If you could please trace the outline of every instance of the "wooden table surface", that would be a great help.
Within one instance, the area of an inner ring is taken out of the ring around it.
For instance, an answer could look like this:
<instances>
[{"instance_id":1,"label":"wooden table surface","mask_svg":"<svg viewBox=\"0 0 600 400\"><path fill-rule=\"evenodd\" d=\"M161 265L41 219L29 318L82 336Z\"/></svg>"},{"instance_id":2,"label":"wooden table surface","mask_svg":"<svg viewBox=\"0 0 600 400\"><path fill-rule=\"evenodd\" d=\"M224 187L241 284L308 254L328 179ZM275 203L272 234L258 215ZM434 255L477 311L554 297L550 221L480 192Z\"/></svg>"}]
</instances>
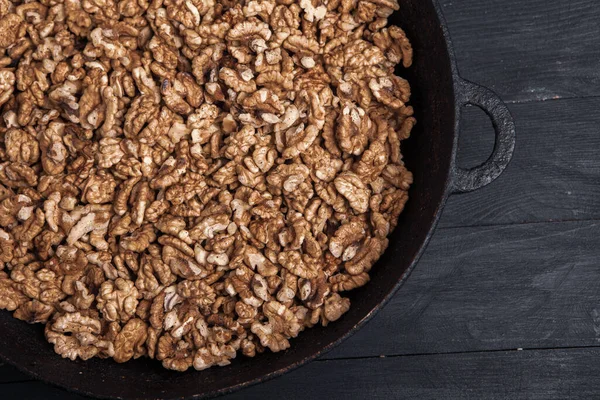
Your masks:
<instances>
[{"instance_id":1,"label":"wooden table surface","mask_svg":"<svg viewBox=\"0 0 600 400\"><path fill-rule=\"evenodd\" d=\"M341 398L530 399L599 398L600 387L600 0L441 0L463 77L495 89L508 104L516 120L518 139L513 163L499 180L482 190L450 199L437 232L418 267L398 294L365 328L324 357L282 377L236 393L223 399L274 398L297 399L305 398L336 399ZM487 157L494 143L490 122L479 109L469 108L462 118L460 156L463 166L473 166ZM84 399L33 380L6 365L0 368L0 398L5 399Z\"/></svg>"}]
</instances>

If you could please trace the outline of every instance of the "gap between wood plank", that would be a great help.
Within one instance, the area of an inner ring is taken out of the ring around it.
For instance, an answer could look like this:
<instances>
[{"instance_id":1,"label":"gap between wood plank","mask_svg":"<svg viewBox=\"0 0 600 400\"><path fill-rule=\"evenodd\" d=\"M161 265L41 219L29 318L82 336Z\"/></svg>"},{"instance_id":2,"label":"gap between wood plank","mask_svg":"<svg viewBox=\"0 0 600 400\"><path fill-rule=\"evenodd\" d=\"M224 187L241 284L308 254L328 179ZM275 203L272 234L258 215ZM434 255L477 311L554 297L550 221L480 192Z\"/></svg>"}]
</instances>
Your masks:
<instances>
[{"instance_id":1,"label":"gap between wood plank","mask_svg":"<svg viewBox=\"0 0 600 400\"><path fill-rule=\"evenodd\" d=\"M432 353L408 354L400 354L380 356L348 357L329 359L318 359L314 361L320 363L327 362L334 362L360 360L372 360L392 358L400 358L438 356L447 356L469 354L509 353L535 351L537 352L548 351L580 350L594 348L600 348L600 345L591 345L589 346L570 346L546 348L542 347L538 348L506 349L500 349L477 351L438 352ZM5 385L35 382L39 380L33 379L25 379L8 382L0 382L0 386ZM14 368L14 367L7 365L1 365L7 367Z\"/></svg>"},{"instance_id":2,"label":"gap between wood plank","mask_svg":"<svg viewBox=\"0 0 600 400\"><path fill-rule=\"evenodd\" d=\"M600 163L595 154L598 132L598 98L581 98L555 102L537 102L523 105L517 104L510 106L517 124L517 144L513 160L502 176L489 186L465 195L449 197L439 227L474 226L539 221L600 219L600 188L597 184L600 173ZM482 111L472 107L465 109L460 124L461 128L458 157L459 165L466 168L474 167L484 161L491 152L494 144L491 123ZM565 132L573 133L565 138Z\"/></svg>"},{"instance_id":3,"label":"gap between wood plank","mask_svg":"<svg viewBox=\"0 0 600 400\"><path fill-rule=\"evenodd\" d=\"M574 0L565 3L558 0L535 0L524 2L516 0L496 1L465 0L460 2L445 0L441 3L453 43L459 67L465 78L493 87L506 98L527 100L557 96L588 95L598 95L598 78L597 69L593 61L600 51L596 38L599 31L597 20L600 10L597 1L589 0L580 1ZM558 31L561 35L554 35Z\"/></svg>"},{"instance_id":4,"label":"gap between wood plank","mask_svg":"<svg viewBox=\"0 0 600 400\"><path fill-rule=\"evenodd\" d=\"M520 348L516 349L512 348L483 350L461 351L439 352L406 354L399 354L372 356L343 357L335 358L320 358L314 361L323 362L345 360L383 359L388 358L422 357L431 356L457 355L466 354L504 353L514 352L541 351L576 350L594 348L600 348L600 344L596 345L573 346L555 347L538 347Z\"/></svg>"},{"instance_id":5,"label":"gap between wood plank","mask_svg":"<svg viewBox=\"0 0 600 400\"><path fill-rule=\"evenodd\" d=\"M503 227L514 226L521 226L541 224L559 223L582 222L600 222L600 219L596 218L590 218L586 219L563 219L532 221L511 222L470 225L444 226L439 226L435 228L436 231L440 230L441 231L456 229L473 228Z\"/></svg>"}]
</instances>

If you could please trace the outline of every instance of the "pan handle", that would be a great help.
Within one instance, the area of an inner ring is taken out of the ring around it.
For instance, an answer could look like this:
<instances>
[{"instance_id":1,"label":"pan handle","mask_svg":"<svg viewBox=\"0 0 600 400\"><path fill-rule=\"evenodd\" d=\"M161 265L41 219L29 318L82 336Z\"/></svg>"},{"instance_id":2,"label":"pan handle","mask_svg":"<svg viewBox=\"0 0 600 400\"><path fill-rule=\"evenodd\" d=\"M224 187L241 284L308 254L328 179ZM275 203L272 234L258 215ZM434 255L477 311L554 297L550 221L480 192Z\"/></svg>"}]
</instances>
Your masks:
<instances>
[{"instance_id":1,"label":"pan handle","mask_svg":"<svg viewBox=\"0 0 600 400\"><path fill-rule=\"evenodd\" d=\"M484 111L491 119L495 133L495 143L493 151L489 158L482 164L470 169L464 169L457 166L455 159L452 167L453 172L452 193L466 193L483 187L489 184L499 177L509 164L514 152L516 136L514 120L507 107L495 93L487 88L464 79L457 77L455 89L457 93L459 107L470 104L478 107Z\"/></svg>"}]
</instances>

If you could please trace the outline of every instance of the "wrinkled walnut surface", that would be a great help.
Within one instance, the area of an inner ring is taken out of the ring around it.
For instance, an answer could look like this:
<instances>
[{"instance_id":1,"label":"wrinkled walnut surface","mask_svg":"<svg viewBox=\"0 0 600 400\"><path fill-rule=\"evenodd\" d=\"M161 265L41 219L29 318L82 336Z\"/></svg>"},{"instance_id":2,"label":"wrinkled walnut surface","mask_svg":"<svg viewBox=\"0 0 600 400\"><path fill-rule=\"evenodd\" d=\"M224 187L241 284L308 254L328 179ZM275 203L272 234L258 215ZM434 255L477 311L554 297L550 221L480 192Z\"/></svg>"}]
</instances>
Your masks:
<instances>
[{"instance_id":1,"label":"wrinkled walnut surface","mask_svg":"<svg viewBox=\"0 0 600 400\"><path fill-rule=\"evenodd\" d=\"M281 351L305 328L338 320L351 306L343 293L366 284L372 266L382 254L407 200L412 177L403 164L400 145L414 126L408 81L394 75L396 65L411 66L413 49L401 28L387 25L387 19L399 6L396 0L43 0L37 1L0 0L0 306L26 322L45 324L45 336L59 355L70 359L113 358L117 363L144 356L159 360L165 368L181 371L227 365L238 353L251 357L266 350Z\"/></svg>"}]
</instances>

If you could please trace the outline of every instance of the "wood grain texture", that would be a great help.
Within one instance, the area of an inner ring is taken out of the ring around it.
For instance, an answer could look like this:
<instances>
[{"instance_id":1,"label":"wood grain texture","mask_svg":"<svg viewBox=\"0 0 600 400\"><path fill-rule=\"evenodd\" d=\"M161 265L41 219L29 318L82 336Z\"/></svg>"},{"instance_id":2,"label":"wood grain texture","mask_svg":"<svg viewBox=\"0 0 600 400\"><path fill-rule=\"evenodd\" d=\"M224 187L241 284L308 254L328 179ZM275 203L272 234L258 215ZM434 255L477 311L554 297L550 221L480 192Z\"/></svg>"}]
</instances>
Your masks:
<instances>
[{"instance_id":1,"label":"wood grain texture","mask_svg":"<svg viewBox=\"0 0 600 400\"><path fill-rule=\"evenodd\" d=\"M363 398L387 400L392 399L514 399L545 400L575 398L596 398L600 390L600 365L597 361L600 356L600 349L575 349L548 351L522 351L385 358L376 359L315 362L286 376L223 398L225 400L277 398L285 393L285 399L353 399Z\"/></svg>"},{"instance_id":2,"label":"wood grain texture","mask_svg":"<svg viewBox=\"0 0 600 400\"><path fill-rule=\"evenodd\" d=\"M487 86L498 92L506 101L519 102L569 97L595 96L600 95L600 70L597 63L600 58L600 23L600 2L593 0L440 0L453 41L461 74L466 78Z\"/></svg>"},{"instance_id":3,"label":"wood grain texture","mask_svg":"<svg viewBox=\"0 0 600 400\"><path fill-rule=\"evenodd\" d=\"M222 398L224 400L278 398L295 399L328 399L359 398L358 393L368 393L370 399L512 399L537 399L544 400L573 398L574 393L579 398L593 398L600 390L600 381L596 378L600 372L600 365L596 362L600 354L600 349L564 349L551 351L516 351L496 353L452 354L447 355L400 357L361 360L361 363L351 360L314 362L285 376ZM3 398L12 399L20 398L25 391L29 400L48 399L79 400L85 397L64 392L38 382L1 385Z\"/></svg>"},{"instance_id":4,"label":"wood grain texture","mask_svg":"<svg viewBox=\"0 0 600 400\"><path fill-rule=\"evenodd\" d=\"M600 98L585 98L510 105L517 127L517 144L513 160L502 176L495 182L487 187L467 195L452 196L449 200L441 223L441 227L469 226L564 220L600 219L600 139L599 135L600 107ZM468 107L461 121L461 135L459 155L460 165L469 167L485 160L493 146L493 133L490 122L484 114L476 108Z\"/></svg>"},{"instance_id":5,"label":"wood grain texture","mask_svg":"<svg viewBox=\"0 0 600 400\"><path fill-rule=\"evenodd\" d=\"M600 389L600 382L597 378L600 373L600 349L596 348L496 352L375 358L356 360L341 360L317 361L281 377L221 398L225 400L270 399L302 400L307 399L438 399L460 400L465 399L510 399L547 400L573 398L595 398ZM82 400L86 398L37 382L25 382L0 385L0 391L3 399L54 400Z\"/></svg>"},{"instance_id":6,"label":"wood grain texture","mask_svg":"<svg viewBox=\"0 0 600 400\"><path fill-rule=\"evenodd\" d=\"M600 355L600 349L577 349L573 350L539 351L522 351L406 357L362 360L361 364L350 360L316 362L287 376L223 398L227 400L276 397L278 393L286 393L285 399L303 399L310 398L329 399L360 398L357 393L368 394L369 399L538 399L543 400L573 398L573 393L579 398L594 398L600 390L600 382L597 378L600 368L597 360ZM311 384L316 381L323 381L323 376L329 376L330 380L319 385Z\"/></svg>"},{"instance_id":7,"label":"wood grain texture","mask_svg":"<svg viewBox=\"0 0 600 400\"><path fill-rule=\"evenodd\" d=\"M324 358L339 358L405 354L418 354L527 348L544 348L570 346L591 346L600 344L600 274L598 268L600 257L600 221L548 223L438 230L422 260L406 283L386 307L365 327Z\"/></svg>"}]
</instances>

